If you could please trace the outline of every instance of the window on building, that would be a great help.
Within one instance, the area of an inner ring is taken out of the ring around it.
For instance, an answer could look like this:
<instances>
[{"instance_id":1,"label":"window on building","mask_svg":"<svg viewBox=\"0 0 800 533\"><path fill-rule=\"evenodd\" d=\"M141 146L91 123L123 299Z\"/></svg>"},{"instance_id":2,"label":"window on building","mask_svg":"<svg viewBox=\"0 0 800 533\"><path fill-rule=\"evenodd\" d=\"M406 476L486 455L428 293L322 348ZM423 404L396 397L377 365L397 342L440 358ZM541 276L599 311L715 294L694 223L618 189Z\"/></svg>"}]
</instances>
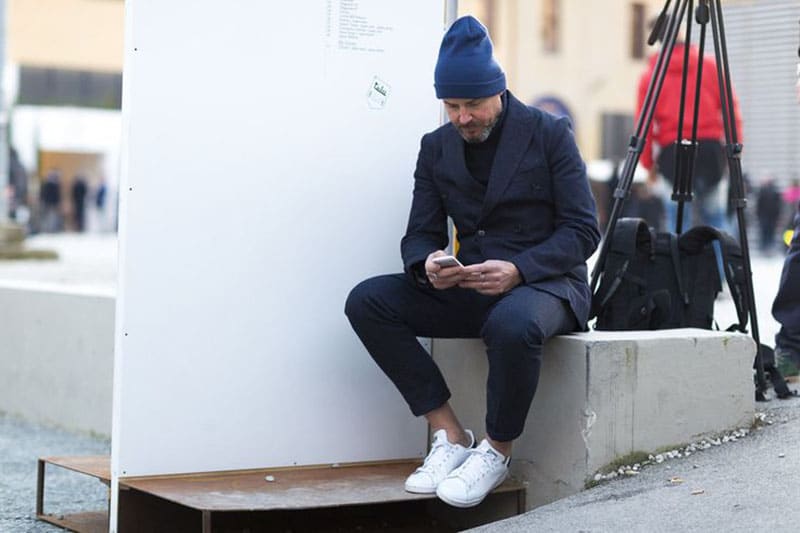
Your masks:
<instances>
[{"instance_id":1,"label":"window on building","mask_svg":"<svg viewBox=\"0 0 800 533\"><path fill-rule=\"evenodd\" d=\"M641 59L645 58L646 38L646 6L641 3L633 3L631 6L631 57L634 59Z\"/></svg>"},{"instance_id":2,"label":"window on building","mask_svg":"<svg viewBox=\"0 0 800 533\"><path fill-rule=\"evenodd\" d=\"M560 0L543 0L542 25L542 40L543 50L548 53L558 53L560 46Z\"/></svg>"},{"instance_id":3,"label":"window on building","mask_svg":"<svg viewBox=\"0 0 800 533\"><path fill-rule=\"evenodd\" d=\"M117 109L121 108L122 75L118 73L109 73L23 66L20 69L18 97L18 104L90 107L96 108Z\"/></svg>"},{"instance_id":4,"label":"window on building","mask_svg":"<svg viewBox=\"0 0 800 533\"><path fill-rule=\"evenodd\" d=\"M633 115L626 113L603 112L601 115L601 158L616 161L620 161L625 159L629 142L633 129Z\"/></svg>"}]
</instances>

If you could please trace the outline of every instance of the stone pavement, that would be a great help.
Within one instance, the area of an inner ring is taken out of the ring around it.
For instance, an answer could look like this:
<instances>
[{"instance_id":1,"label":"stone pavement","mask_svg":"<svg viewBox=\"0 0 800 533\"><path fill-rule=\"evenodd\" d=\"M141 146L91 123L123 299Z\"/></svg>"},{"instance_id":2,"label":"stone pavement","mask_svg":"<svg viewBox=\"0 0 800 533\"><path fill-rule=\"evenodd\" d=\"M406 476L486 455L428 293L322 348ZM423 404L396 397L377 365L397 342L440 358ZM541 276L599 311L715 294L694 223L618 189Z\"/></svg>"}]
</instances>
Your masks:
<instances>
[{"instance_id":1,"label":"stone pavement","mask_svg":"<svg viewBox=\"0 0 800 533\"><path fill-rule=\"evenodd\" d=\"M14 533L18 532L39 533L62 531L62 529L36 520L35 515L37 461L39 457L63 455L110 455L110 441L96 436L75 434L63 430L38 426L0 412L0 532ZM51 514L71 514L77 512L105 509L108 488L99 481L55 467L47 470L46 477L45 512Z\"/></svg>"}]
</instances>

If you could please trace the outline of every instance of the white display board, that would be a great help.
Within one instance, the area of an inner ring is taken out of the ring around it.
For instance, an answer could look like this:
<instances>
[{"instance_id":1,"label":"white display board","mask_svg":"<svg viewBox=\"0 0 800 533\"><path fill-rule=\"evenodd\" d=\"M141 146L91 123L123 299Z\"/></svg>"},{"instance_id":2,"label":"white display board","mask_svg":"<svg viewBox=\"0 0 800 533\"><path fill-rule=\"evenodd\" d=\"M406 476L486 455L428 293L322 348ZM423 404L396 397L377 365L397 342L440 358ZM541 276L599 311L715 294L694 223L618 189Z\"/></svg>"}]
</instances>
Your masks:
<instances>
[{"instance_id":1,"label":"white display board","mask_svg":"<svg viewBox=\"0 0 800 533\"><path fill-rule=\"evenodd\" d=\"M424 421L412 417L398 392L365 352L342 313L347 293L357 282L371 275L402 270L398 243L405 229L420 136L440 124L440 108L432 87L435 61L444 27L443 1L307 0L288 2L193 0L127 0L123 116L124 127L112 462L113 477L382 460L424 455L428 438Z\"/></svg>"}]
</instances>

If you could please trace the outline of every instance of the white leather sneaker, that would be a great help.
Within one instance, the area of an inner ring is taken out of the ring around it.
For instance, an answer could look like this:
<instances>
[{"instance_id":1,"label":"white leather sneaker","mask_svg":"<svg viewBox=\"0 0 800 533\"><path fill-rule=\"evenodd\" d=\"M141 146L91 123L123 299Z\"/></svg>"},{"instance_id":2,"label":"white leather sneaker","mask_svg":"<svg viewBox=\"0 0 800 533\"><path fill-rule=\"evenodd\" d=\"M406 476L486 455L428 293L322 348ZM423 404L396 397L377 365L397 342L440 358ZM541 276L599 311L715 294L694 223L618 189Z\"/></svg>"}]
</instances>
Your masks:
<instances>
[{"instance_id":1,"label":"white leather sneaker","mask_svg":"<svg viewBox=\"0 0 800 533\"><path fill-rule=\"evenodd\" d=\"M484 439L477 448L470 450L469 455L462 465L450 473L445 480L438 485L436 493L439 498L452 506L461 507L471 507L479 504L486 496L490 492L504 481L508 474L508 464L510 460L498 452Z\"/></svg>"},{"instance_id":2,"label":"white leather sneaker","mask_svg":"<svg viewBox=\"0 0 800 533\"><path fill-rule=\"evenodd\" d=\"M446 432L443 428L434 433L430 451L423 463L417 470L408 477L405 483L405 490L414 493L435 493L438 485L446 478L448 474L462 464L467 457L475 441L473 433L469 430L465 430L471 442L469 447L465 447L460 444L453 444L448 441Z\"/></svg>"}]
</instances>

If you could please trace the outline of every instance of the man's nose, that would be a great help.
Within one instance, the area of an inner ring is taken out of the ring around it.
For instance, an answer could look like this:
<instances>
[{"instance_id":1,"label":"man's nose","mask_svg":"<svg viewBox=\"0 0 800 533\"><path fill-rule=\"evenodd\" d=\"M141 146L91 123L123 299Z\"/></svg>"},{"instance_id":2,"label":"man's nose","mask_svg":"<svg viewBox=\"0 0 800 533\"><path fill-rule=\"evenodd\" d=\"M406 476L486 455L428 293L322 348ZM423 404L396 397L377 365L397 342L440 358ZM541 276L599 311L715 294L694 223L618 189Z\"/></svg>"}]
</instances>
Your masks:
<instances>
[{"instance_id":1,"label":"man's nose","mask_svg":"<svg viewBox=\"0 0 800 533\"><path fill-rule=\"evenodd\" d=\"M459 123L463 125L469 123L471 120L471 114L465 109L459 111Z\"/></svg>"}]
</instances>

